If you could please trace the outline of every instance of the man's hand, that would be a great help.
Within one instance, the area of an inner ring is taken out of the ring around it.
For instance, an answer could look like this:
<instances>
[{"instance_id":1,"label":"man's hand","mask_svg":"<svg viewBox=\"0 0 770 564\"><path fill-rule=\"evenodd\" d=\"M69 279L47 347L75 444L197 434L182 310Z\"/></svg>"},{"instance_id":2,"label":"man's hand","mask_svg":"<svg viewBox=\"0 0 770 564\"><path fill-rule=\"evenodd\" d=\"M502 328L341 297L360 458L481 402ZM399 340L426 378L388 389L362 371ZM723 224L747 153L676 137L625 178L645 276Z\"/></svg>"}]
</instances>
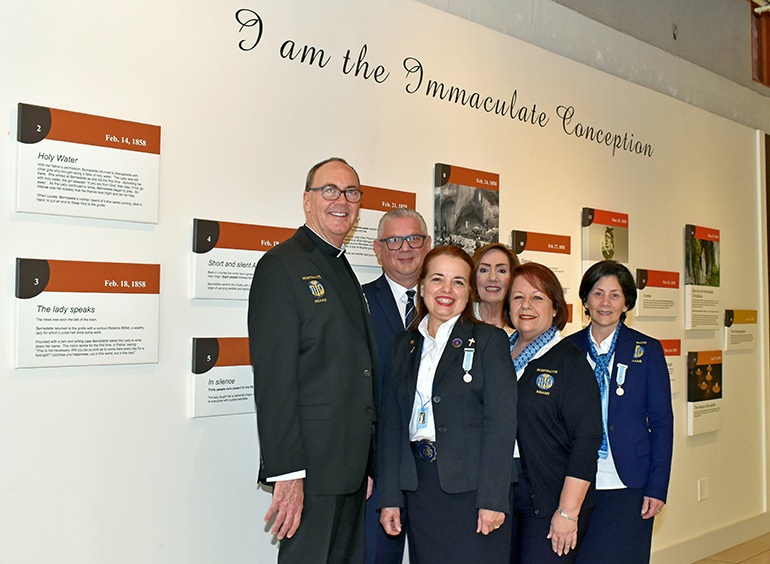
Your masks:
<instances>
[{"instance_id":1,"label":"man's hand","mask_svg":"<svg viewBox=\"0 0 770 564\"><path fill-rule=\"evenodd\" d=\"M383 508L380 512L380 521L385 531L389 535L394 536L400 534L402 527L400 517L400 508Z\"/></svg>"},{"instance_id":2,"label":"man's hand","mask_svg":"<svg viewBox=\"0 0 770 564\"><path fill-rule=\"evenodd\" d=\"M281 540L285 537L290 538L295 534L300 524L304 498L303 478L292 480L276 481L274 485L272 502L264 518L266 524L277 513L271 534L277 535L277 539Z\"/></svg>"},{"instance_id":3,"label":"man's hand","mask_svg":"<svg viewBox=\"0 0 770 564\"><path fill-rule=\"evenodd\" d=\"M367 476L366 500L369 500L373 492L374 482L373 478L371 476Z\"/></svg>"},{"instance_id":4,"label":"man's hand","mask_svg":"<svg viewBox=\"0 0 770 564\"><path fill-rule=\"evenodd\" d=\"M505 520L505 514L501 512L484 509L478 509L477 530L476 532L487 535L501 527Z\"/></svg>"}]
</instances>

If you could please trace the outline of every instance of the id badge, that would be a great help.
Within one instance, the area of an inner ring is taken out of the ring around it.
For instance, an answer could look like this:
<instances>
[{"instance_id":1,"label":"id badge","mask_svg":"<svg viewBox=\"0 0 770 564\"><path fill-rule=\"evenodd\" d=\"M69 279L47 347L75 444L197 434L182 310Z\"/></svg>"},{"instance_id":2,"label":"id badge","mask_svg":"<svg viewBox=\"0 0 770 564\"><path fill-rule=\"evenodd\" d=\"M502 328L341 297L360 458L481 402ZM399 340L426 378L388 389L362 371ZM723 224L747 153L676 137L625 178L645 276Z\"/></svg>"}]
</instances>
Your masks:
<instances>
[{"instance_id":1,"label":"id badge","mask_svg":"<svg viewBox=\"0 0 770 564\"><path fill-rule=\"evenodd\" d=\"M427 427L427 408L422 408L418 411L417 424L417 429L423 429Z\"/></svg>"}]
</instances>

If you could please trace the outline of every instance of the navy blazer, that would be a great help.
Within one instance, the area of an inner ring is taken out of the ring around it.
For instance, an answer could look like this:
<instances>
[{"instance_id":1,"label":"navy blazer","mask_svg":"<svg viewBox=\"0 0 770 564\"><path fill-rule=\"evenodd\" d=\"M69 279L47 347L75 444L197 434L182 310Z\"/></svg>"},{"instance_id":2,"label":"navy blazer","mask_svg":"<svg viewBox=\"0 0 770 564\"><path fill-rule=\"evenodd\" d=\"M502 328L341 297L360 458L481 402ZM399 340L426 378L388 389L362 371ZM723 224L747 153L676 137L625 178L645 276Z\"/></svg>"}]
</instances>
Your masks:
<instances>
[{"instance_id":1,"label":"navy blazer","mask_svg":"<svg viewBox=\"0 0 770 564\"><path fill-rule=\"evenodd\" d=\"M670 475L673 445L673 416L671 400L670 378L662 347L659 341L621 324L616 346L609 396L608 419L608 431L610 446L617 471L623 483L629 488L644 488L644 495L666 502ZM588 327L568 337L587 355L589 348ZM617 372L619 363L627 366L623 396L617 395Z\"/></svg>"},{"instance_id":2,"label":"navy blazer","mask_svg":"<svg viewBox=\"0 0 770 564\"><path fill-rule=\"evenodd\" d=\"M437 463L440 486L446 494L477 491L476 507L510 513L509 490L513 477L513 448L516 431L516 377L509 354L508 338L504 331L490 325L458 320L452 331L435 373L432 402L436 432ZM410 447L409 427L424 339L420 331L405 331L394 338L387 364L387 372L379 416L377 461L378 467L379 507L403 507L402 490L415 491L418 487L415 459ZM471 382L464 381L463 358L465 348L475 348Z\"/></svg>"},{"instance_id":3,"label":"navy blazer","mask_svg":"<svg viewBox=\"0 0 770 564\"><path fill-rule=\"evenodd\" d=\"M362 286L366 297L377 343L379 358L379 390L382 394L382 382L390 346L394 336L404 330L403 320L388 282L383 273L379 278Z\"/></svg>"}]
</instances>

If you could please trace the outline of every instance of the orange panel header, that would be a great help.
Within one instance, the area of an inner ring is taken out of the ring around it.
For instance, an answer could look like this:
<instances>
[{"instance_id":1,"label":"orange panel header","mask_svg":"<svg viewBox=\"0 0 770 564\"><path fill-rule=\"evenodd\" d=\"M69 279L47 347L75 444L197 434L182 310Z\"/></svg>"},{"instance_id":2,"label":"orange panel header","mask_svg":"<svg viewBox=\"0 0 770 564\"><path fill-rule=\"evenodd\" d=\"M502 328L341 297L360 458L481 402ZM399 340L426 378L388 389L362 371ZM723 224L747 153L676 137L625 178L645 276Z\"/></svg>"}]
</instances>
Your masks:
<instances>
[{"instance_id":1,"label":"orange panel header","mask_svg":"<svg viewBox=\"0 0 770 564\"><path fill-rule=\"evenodd\" d=\"M416 203L416 194L414 193L362 185L361 189L363 193L361 203L361 208L364 209L387 212L393 209L405 208L415 209Z\"/></svg>"},{"instance_id":2,"label":"orange panel header","mask_svg":"<svg viewBox=\"0 0 770 564\"><path fill-rule=\"evenodd\" d=\"M240 366L245 365L247 366L251 364L248 337L221 338L217 338L219 346L219 354L217 359L216 366Z\"/></svg>"},{"instance_id":3,"label":"orange panel header","mask_svg":"<svg viewBox=\"0 0 770 564\"><path fill-rule=\"evenodd\" d=\"M594 212L594 223L628 228L629 223L627 214L596 209Z\"/></svg>"},{"instance_id":4,"label":"orange panel header","mask_svg":"<svg viewBox=\"0 0 770 564\"><path fill-rule=\"evenodd\" d=\"M526 244L523 250L556 253L569 255L571 251L571 243L570 236L566 236L531 232L526 232ZM514 249L518 252L522 252L518 249Z\"/></svg>"},{"instance_id":5,"label":"orange panel header","mask_svg":"<svg viewBox=\"0 0 770 564\"><path fill-rule=\"evenodd\" d=\"M452 165L448 183L487 189L499 191L499 174L468 169Z\"/></svg>"},{"instance_id":6,"label":"orange panel header","mask_svg":"<svg viewBox=\"0 0 770 564\"><path fill-rule=\"evenodd\" d=\"M703 227L698 226L694 226L694 234L695 238L703 240L708 240L712 241L719 242L720 238L720 234L718 229L714 229Z\"/></svg>"},{"instance_id":7,"label":"orange panel header","mask_svg":"<svg viewBox=\"0 0 770 564\"><path fill-rule=\"evenodd\" d=\"M265 251L290 238L296 230L291 228L255 225L223 222L218 222L220 227L219 238L215 247L220 248Z\"/></svg>"},{"instance_id":8,"label":"orange panel header","mask_svg":"<svg viewBox=\"0 0 770 564\"><path fill-rule=\"evenodd\" d=\"M672 272L652 270L647 270L647 286L667 288L679 288L679 272Z\"/></svg>"},{"instance_id":9,"label":"orange panel header","mask_svg":"<svg viewBox=\"0 0 770 564\"><path fill-rule=\"evenodd\" d=\"M51 109L51 129L46 137L47 139L147 153L160 154L160 126L151 125L56 109Z\"/></svg>"},{"instance_id":10,"label":"orange panel header","mask_svg":"<svg viewBox=\"0 0 770 564\"><path fill-rule=\"evenodd\" d=\"M699 365L718 364L722 364L722 351L698 351L696 364Z\"/></svg>"},{"instance_id":11,"label":"orange panel header","mask_svg":"<svg viewBox=\"0 0 770 564\"><path fill-rule=\"evenodd\" d=\"M160 294L160 264L144 264L28 259L17 258L17 267L16 296L20 298L32 298L43 292L65 292L135 294Z\"/></svg>"},{"instance_id":12,"label":"orange panel header","mask_svg":"<svg viewBox=\"0 0 770 564\"><path fill-rule=\"evenodd\" d=\"M63 261L55 260L48 260L51 274L46 290L52 292L128 293L141 294L159 294L160 272L160 265L120 263Z\"/></svg>"},{"instance_id":13,"label":"orange panel header","mask_svg":"<svg viewBox=\"0 0 770 564\"><path fill-rule=\"evenodd\" d=\"M681 340L677 339L665 340L661 339L660 342L664 352L664 356L681 356Z\"/></svg>"},{"instance_id":14,"label":"orange panel header","mask_svg":"<svg viewBox=\"0 0 770 564\"><path fill-rule=\"evenodd\" d=\"M193 222L193 253L206 253L215 248L256 251L266 251L291 237L296 229L290 228L236 223L201 219L195 218Z\"/></svg>"}]
</instances>

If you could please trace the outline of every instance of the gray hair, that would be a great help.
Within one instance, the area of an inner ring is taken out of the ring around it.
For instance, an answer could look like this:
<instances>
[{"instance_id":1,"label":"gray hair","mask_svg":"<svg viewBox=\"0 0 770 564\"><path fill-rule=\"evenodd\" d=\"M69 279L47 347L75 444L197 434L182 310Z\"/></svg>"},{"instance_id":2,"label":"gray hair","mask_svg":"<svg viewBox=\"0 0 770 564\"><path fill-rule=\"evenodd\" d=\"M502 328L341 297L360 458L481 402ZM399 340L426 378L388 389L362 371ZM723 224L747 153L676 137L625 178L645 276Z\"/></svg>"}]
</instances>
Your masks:
<instances>
[{"instance_id":1,"label":"gray hair","mask_svg":"<svg viewBox=\"0 0 770 564\"><path fill-rule=\"evenodd\" d=\"M409 208L397 208L389 211L381 217L378 226L378 239L383 238L384 227L386 222L391 219L402 218L406 217L418 220L421 230L421 234L426 236L429 234L425 220L419 212Z\"/></svg>"}]
</instances>

